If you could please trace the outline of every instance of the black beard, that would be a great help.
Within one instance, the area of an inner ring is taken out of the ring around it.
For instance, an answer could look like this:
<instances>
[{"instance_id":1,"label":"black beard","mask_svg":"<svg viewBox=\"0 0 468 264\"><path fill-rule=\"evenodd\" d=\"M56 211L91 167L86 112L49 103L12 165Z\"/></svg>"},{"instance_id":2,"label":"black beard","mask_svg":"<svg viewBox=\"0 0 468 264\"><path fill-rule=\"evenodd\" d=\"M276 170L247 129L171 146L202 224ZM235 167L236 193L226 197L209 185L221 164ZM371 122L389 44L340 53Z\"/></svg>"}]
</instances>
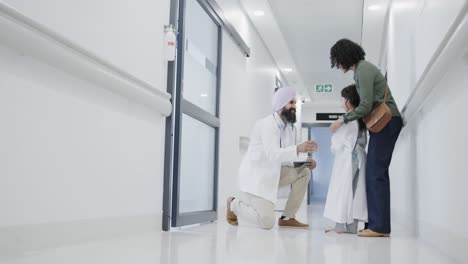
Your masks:
<instances>
[{"instance_id":1,"label":"black beard","mask_svg":"<svg viewBox=\"0 0 468 264\"><path fill-rule=\"evenodd\" d=\"M287 122L290 123L294 124L296 121L296 110L293 108L292 108L288 110L284 109L281 114L282 116L286 118Z\"/></svg>"}]
</instances>

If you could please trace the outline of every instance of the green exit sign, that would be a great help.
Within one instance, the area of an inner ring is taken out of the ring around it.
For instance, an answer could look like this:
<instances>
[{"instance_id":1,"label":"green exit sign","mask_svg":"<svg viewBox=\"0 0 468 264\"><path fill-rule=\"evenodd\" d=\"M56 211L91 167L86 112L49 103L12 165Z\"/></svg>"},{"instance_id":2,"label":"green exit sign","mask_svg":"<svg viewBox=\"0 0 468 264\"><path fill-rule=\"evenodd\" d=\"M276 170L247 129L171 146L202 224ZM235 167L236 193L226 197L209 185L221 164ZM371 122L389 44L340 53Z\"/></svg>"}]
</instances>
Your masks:
<instances>
[{"instance_id":1,"label":"green exit sign","mask_svg":"<svg viewBox=\"0 0 468 264\"><path fill-rule=\"evenodd\" d=\"M329 93L333 92L333 86L330 84L316 84L315 87L315 92L318 93Z\"/></svg>"}]
</instances>

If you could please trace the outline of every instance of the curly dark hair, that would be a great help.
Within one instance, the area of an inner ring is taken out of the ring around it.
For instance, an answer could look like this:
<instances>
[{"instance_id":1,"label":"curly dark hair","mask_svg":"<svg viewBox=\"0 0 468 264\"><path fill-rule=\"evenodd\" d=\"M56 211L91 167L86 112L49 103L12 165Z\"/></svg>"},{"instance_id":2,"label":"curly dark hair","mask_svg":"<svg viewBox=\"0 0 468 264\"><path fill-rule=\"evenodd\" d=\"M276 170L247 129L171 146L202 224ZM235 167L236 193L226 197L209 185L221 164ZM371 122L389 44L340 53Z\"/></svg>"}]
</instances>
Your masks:
<instances>
[{"instance_id":1,"label":"curly dark hair","mask_svg":"<svg viewBox=\"0 0 468 264\"><path fill-rule=\"evenodd\" d=\"M351 67L356 64L360 61L365 59L365 53L361 46L354 42L348 39L341 39L335 43L332 47L330 51L330 55L331 65L332 68L340 66L344 69L348 70Z\"/></svg>"}]
</instances>

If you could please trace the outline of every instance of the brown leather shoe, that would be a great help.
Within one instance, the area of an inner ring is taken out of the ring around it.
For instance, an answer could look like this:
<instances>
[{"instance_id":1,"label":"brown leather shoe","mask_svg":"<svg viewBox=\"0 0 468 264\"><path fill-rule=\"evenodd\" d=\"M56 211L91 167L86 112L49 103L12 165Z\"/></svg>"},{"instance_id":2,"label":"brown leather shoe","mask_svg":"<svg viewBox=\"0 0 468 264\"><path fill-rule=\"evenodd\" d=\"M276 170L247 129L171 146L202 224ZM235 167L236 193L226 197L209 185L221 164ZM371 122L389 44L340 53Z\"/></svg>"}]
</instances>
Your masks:
<instances>
[{"instance_id":1,"label":"brown leather shoe","mask_svg":"<svg viewBox=\"0 0 468 264\"><path fill-rule=\"evenodd\" d=\"M284 228L293 228L304 229L308 229L309 225L308 224L304 224L296 220L295 218L283 219L280 218L278 221L278 226Z\"/></svg>"},{"instance_id":2,"label":"brown leather shoe","mask_svg":"<svg viewBox=\"0 0 468 264\"><path fill-rule=\"evenodd\" d=\"M358 233L358 236L363 237L390 237L390 234L381 233L373 231L369 229L364 229Z\"/></svg>"},{"instance_id":3,"label":"brown leather shoe","mask_svg":"<svg viewBox=\"0 0 468 264\"><path fill-rule=\"evenodd\" d=\"M231 204L234 199L234 197L228 197L227 202L227 209L226 218L227 222L231 225L238 225L238 221L237 217L234 213L230 208L231 208Z\"/></svg>"}]
</instances>

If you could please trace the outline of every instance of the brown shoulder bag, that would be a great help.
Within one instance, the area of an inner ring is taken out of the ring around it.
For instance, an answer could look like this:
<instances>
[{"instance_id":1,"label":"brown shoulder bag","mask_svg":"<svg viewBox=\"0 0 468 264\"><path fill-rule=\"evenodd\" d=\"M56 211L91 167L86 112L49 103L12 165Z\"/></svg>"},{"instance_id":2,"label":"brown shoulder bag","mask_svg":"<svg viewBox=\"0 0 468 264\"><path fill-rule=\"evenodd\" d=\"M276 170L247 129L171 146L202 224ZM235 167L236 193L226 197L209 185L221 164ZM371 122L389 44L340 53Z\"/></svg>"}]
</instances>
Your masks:
<instances>
[{"instance_id":1,"label":"brown shoulder bag","mask_svg":"<svg viewBox=\"0 0 468 264\"><path fill-rule=\"evenodd\" d=\"M386 103L387 99L388 91L388 84L386 84L386 89L385 94L384 101L378 105L375 109L362 119L365 123L368 130L372 132L377 133L381 131L390 121L392 118L392 113L390 109Z\"/></svg>"}]
</instances>

